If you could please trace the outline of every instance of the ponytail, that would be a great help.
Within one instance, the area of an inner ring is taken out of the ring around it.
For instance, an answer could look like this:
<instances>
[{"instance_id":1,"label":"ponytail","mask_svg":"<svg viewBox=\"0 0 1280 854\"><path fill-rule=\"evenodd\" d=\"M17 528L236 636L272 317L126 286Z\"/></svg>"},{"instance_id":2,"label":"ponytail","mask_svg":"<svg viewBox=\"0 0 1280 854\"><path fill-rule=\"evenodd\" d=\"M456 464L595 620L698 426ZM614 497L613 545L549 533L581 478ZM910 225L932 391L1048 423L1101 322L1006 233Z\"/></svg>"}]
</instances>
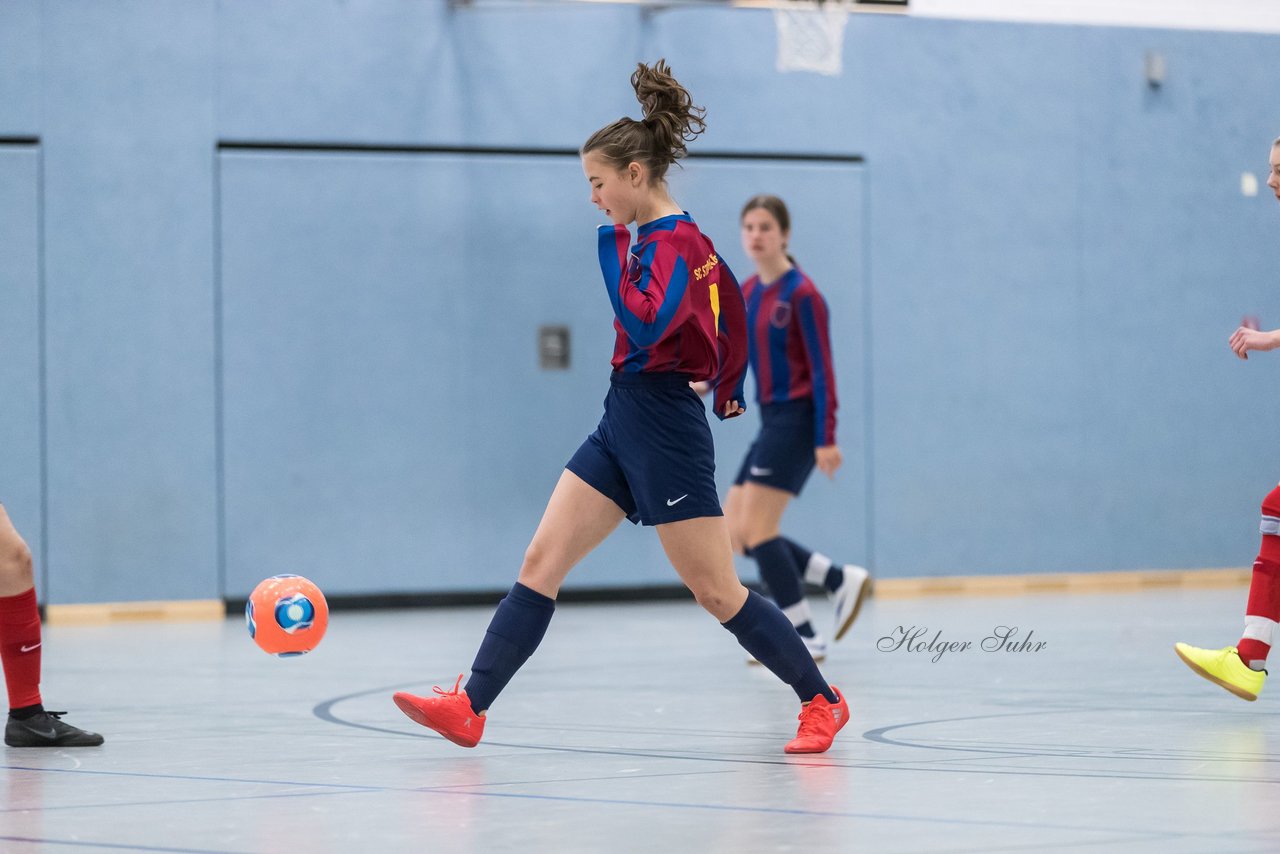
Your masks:
<instances>
[{"instance_id":1,"label":"ponytail","mask_svg":"<svg viewBox=\"0 0 1280 854\"><path fill-rule=\"evenodd\" d=\"M581 155L596 151L616 169L623 170L631 162L642 163L649 169L651 183L665 180L666 169L687 154L687 143L705 130L705 108L693 105L691 95L673 76L665 60L661 59L651 66L640 63L631 77L631 83L642 109L643 119L639 121L625 117L595 132L582 146Z\"/></svg>"}]
</instances>

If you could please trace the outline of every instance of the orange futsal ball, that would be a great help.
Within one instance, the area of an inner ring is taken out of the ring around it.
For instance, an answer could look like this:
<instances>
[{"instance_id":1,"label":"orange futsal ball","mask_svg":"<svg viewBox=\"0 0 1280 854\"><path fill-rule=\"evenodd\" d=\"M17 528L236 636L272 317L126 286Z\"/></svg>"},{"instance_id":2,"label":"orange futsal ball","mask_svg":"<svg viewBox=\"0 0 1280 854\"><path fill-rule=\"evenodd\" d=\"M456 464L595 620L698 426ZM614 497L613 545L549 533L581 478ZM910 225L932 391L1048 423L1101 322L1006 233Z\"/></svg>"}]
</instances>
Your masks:
<instances>
[{"instance_id":1,"label":"orange futsal ball","mask_svg":"<svg viewBox=\"0 0 1280 854\"><path fill-rule=\"evenodd\" d=\"M249 634L256 644L266 652L281 657L300 656L315 648L324 636L328 622L328 608L324 595L314 583L302 576L285 574L274 576L263 581L253 590L246 604L246 621Z\"/></svg>"}]
</instances>

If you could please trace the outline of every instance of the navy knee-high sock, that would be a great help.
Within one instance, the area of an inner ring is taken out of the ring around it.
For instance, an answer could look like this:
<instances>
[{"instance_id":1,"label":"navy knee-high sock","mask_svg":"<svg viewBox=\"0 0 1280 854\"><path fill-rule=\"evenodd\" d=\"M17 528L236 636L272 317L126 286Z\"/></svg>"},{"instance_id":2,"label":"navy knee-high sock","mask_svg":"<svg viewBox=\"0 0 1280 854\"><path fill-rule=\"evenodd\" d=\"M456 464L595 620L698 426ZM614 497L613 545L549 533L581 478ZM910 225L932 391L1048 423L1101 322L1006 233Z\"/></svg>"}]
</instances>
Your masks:
<instances>
[{"instance_id":1,"label":"navy knee-high sock","mask_svg":"<svg viewBox=\"0 0 1280 854\"><path fill-rule=\"evenodd\" d=\"M792 687L802 702L808 702L821 693L831 703L839 702L800 637L779 609L755 592L749 592L746 602L737 614L722 625L734 635L742 647L783 681Z\"/></svg>"},{"instance_id":2,"label":"navy knee-high sock","mask_svg":"<svg viewBox=\"0 0 1280 854\"><path fill-rule=\"evenodd\" d=\"M823 557L826 566L815 566L811 572L810 562L815 553L811 550L788 538L783 537L792 553L801 577L807 582L823 586L829 592L834 592L840 587L844 580L844 573L842 568L828 558Z\"/></svg>"},{"instance_id":3,"label":"navy knee-high sock","mask_svg":"<svg viewBox=\"0 0 1280 854\"><path fill-rule=\"evenodd\" d=\"M757 561L761 578L779 607L785 609L801 601L804 596L801 580L802 569L797 568L794 557L787 541L782 536L751 546L751 556Z\"/></svg>"},{"instance_id":4,"label":"navy knee-high sock","mask_svg":"<svg viewBox=\"0 0 1280 854\"><path fill-rule=\"evenodd\" d=\"M785 542L792 554L799 575L803 578L812 555L812 551L784 536L780 538Z\"/></svg>"},{"instance_id":5,"label":"navy knee-high sock","mask_svg":"<svg viewBox=\"0 0 1280 854\"><path fill-rule=\"evenodd\" d=\"M808 603L804 596L803 582L801 576L802 570L796 567L791 548L787 540L780 537L752 546L751 555L757 562L761 577L770 594L800 635L804 637L814 637L816 633L812 627Z\"/></svg>"},{"instance_id":6,"label":"navy knee-high sock","mask_svg":"<svg viewBox=\"0 0 1280 854\"><path fill-rule=\"evenodd\" d=\"M513 676L537 648L544 636L554 611L555 601L517 582L499 604L475 658L465 689L474 711L479 712L488 709Z\"/></svg>"}]
</instances>

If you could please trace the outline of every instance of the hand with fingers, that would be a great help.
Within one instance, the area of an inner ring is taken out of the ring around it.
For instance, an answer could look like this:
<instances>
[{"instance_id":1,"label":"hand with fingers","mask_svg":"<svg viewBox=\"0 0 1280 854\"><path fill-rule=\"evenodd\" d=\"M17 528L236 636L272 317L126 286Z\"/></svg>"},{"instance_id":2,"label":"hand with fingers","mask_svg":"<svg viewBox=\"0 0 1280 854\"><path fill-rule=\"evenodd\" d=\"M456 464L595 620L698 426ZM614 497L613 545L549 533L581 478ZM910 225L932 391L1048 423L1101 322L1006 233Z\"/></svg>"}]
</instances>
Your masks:
<instances>
[{"instance_id":1,"label":"hand with fingers","mask_svg":"<svg viewBox=\"0 0 1280 854\"><path fill-rule=\"evenodd\" d=\"M834 445L815 447L815 463L817 468L830 479L834 479L835 474L843 462L842 454L838 446Z\"/></svg>"},{"instance_id":2,"label":"hand with fingers","mask_svg":"<svg viewBox=\"0 0 1280 854\"><path fill-rule=\"evenodd\" d=\"M1264 351L1270 351L1280 346L1280 330L1262 331L1244 326L1235 329L1229 340L1229 345L1231 349L1239 358L1247 360L1249 350Z\"/></svg>"}]
</instances>

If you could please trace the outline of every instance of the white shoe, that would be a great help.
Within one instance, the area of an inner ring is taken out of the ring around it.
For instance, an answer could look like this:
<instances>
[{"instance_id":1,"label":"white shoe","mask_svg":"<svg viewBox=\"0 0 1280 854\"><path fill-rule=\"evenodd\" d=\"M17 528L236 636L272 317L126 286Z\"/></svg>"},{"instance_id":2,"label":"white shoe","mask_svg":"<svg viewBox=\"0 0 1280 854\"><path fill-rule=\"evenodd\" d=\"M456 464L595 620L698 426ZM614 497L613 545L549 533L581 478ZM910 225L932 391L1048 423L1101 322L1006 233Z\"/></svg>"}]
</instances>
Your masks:
<instances>
[{"instance_id":1,"label":"white shoe","mask_svg":"<svg viewBox=\"0 0 1280 854\"><path fill-rule=\"evenodd\" d=\"M828 643L820 636L810 637L800 637L816 663L821 663L826 659ZM746 660L748 665L759 665L760 663L755 657L748 653Z\"/></svg>"},{"instance_id":2,"label":"white shoe","mask_svg":"<svg viewBox=\"0 0 1280 854\"><path fill-rule=\"evenodd\" d=\"M835 641L839 641L850 629L871 589L871 580L866 568L856 565L850 564L842 567L844 580L840 587L828 595L834 604L835 620L833 635Z\"/></svg>"}]
</instances>

